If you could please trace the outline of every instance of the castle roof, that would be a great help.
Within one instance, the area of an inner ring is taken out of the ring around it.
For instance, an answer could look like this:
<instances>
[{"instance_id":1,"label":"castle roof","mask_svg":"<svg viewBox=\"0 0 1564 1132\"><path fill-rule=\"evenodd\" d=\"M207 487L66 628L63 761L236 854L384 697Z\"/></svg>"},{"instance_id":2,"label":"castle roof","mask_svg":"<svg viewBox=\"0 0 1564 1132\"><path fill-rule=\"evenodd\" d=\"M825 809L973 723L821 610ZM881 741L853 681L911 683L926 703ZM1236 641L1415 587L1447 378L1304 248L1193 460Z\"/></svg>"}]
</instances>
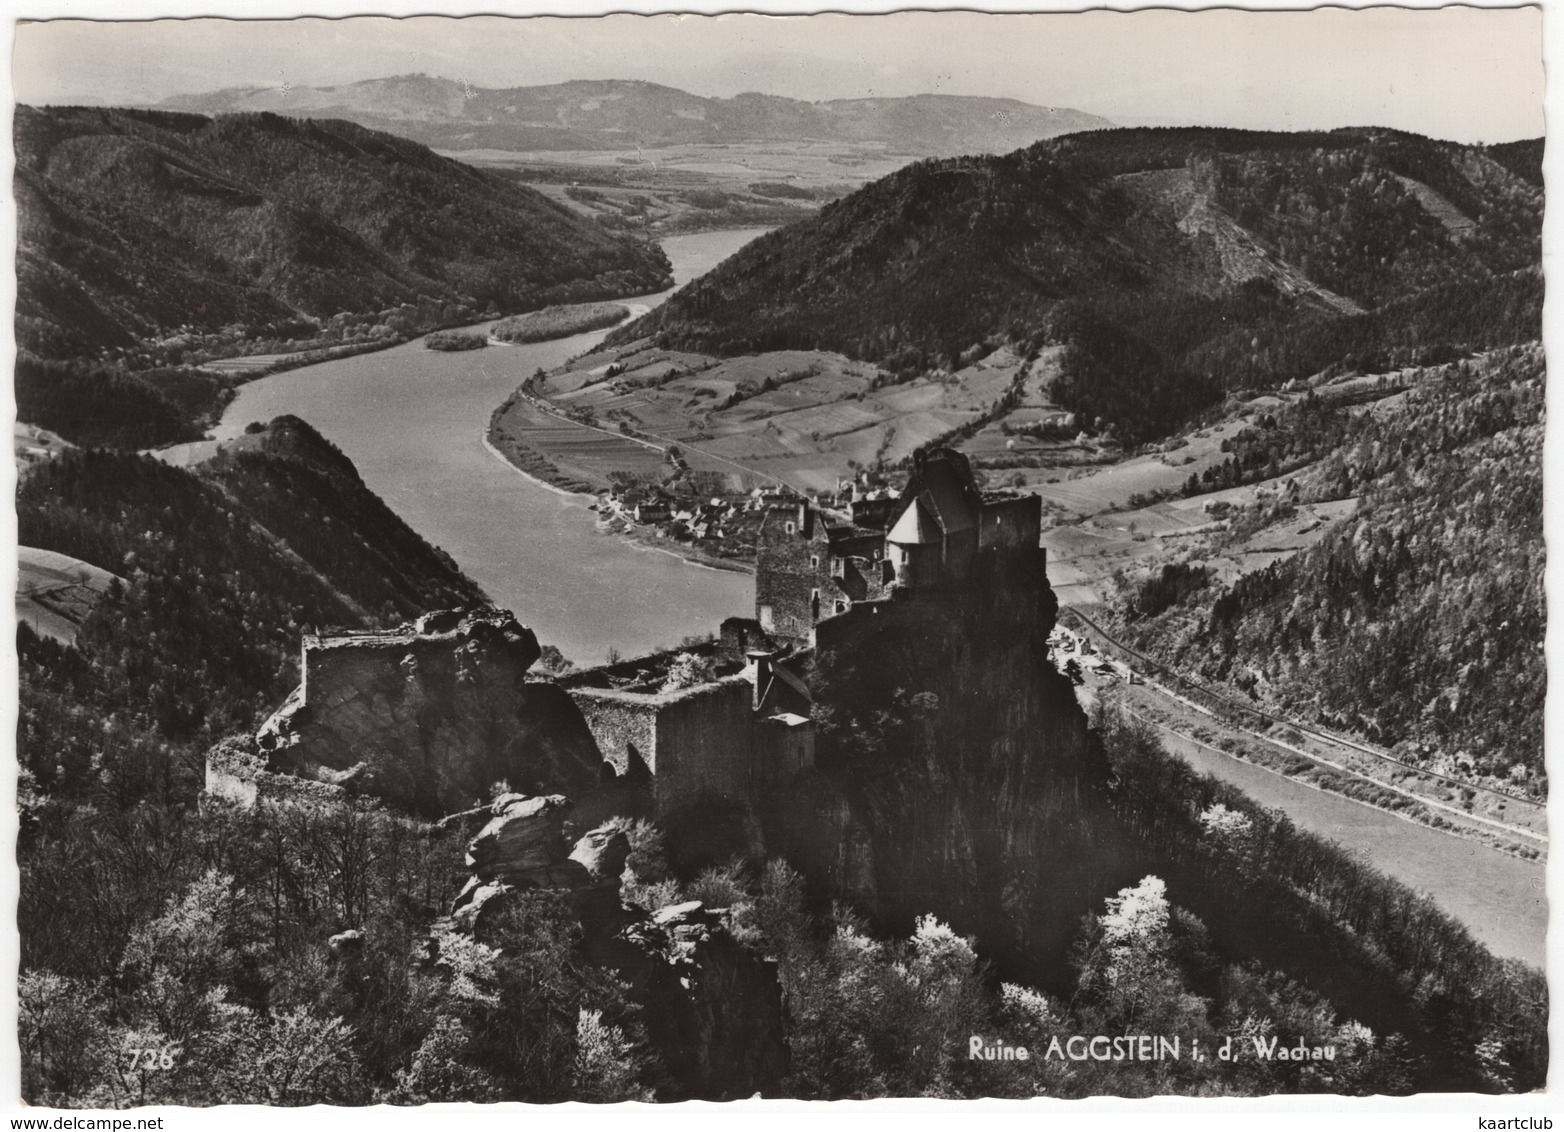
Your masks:
<instances>
[{"instance_id":1,"label":"castle roof","mask_svg":"<svg viewBox=\"0 0 1564 1132\"><path fill-rule=\"evenodd\" d=\"M943 458L944 453L935 453L918 470L922 491L919 497L930 509L946 535L970 529L977 525L977 513L981 504L981 498L975 488L970 471L965 461Z\"/></svg>"},{"instance_id":2,"label":"castle roof","mask_svg":"<svg viewBox=\"0 0 1564 1132\"><path fill-rule=\"evenodd\" d=\"M934 519L923 505L921 497L912 502L904 511L887 536L887 541L901 545L925 545L939 543L943 537Z\"/></svg>"},{"instance_id":3,"label":"castle roof","mask_svg":"<svg viewBox=\"0 0 1564 1132\"><path fill-rule=\"evenodd\" d=\"M933 529L936 535L949 536L976 529L983 502L966 457L954 450L942 448L915 454L913 471L903 492L901 500L916 499L925 516L936 525ZM896 523L899 529L906 516ZM891 541L906 542L893 537Z\"/></svg>"}]
</instances>

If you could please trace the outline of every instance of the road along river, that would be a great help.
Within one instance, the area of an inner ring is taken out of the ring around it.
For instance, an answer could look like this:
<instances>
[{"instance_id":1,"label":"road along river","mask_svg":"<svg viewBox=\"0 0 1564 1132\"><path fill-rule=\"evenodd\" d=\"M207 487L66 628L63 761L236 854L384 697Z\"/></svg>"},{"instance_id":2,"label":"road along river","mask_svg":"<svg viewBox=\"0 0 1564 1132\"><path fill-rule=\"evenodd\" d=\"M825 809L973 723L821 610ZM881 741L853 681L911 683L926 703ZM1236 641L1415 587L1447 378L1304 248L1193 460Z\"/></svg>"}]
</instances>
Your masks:
<instances>
[{"instance_id":1,"label":"road along river","mask_svg":"<svg viewBox=\"0 0 1564 1132\"><path fill-rule=\"evenodd\" d=\"M549 369L588 349L608 333L601 330L548 342L459 352L429 351L420 341L262 378L242 387L214 434L221 440L241 433L248 423L288 413L306 420L347 454L367 483L415 530L445 551L501 605L578 663L600 662L612 647L627 657L676 643L686 635L715 629L723 618L753 610L753 581L750 575L693 565L667 551L641 547L600 529L587 509L591 497L564 493L520 473L485 444L491 411L538 367ZM763 231L756 229L673 237L662 242L673 266L676 287L712 268ZM669 292L627 300L627 305L653 307L668 297Z\"/></svg>"},{"instance_id":2,"label":"road along river","mask_svg":"<svg viewBox=\"0 0 1564 1132\"><path fill-rule=\"evenodd\" d=\"M1297 826L1332 839L1358 857L1427 896L1457 920L1496 955L1517 958L1538 967L1543 967L1547 924L1545 862L1520 860L1479 842L1436 830L1339 795L1312 787L1253 764L1242 761L1197 740L1158 725L1158 733L1164 745L1199 770L1238 787L1257 802L1286 813Z\"/></svg>"}]
</instances>

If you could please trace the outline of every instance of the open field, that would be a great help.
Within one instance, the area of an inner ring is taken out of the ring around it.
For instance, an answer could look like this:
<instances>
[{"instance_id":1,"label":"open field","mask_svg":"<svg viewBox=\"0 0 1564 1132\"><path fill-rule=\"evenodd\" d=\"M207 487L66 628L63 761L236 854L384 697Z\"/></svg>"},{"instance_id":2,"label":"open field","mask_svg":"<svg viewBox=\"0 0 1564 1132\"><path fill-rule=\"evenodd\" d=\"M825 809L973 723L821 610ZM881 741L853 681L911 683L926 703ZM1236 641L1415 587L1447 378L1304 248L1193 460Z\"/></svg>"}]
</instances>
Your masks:
<instances>
[{"instance_id":1,"label":"open field","mask_svg":"<svg viewBox=\"0 0 1564 1132\"><path fill-rule=\"evenodd\" d=\"M1253 504L1267 491L1274 491L1282 479L1160 502L1139 509L1098 514L1092 518L1060 524L1044 532L1043 545L1049 548L1049 573L1064 605L1093 605L1107 599L1114 571L1193 556L1214 570L1223 584L1318 544L1335 523L1351 514L1357 505L1357 498L1298 504L1293 518L1234 541L1226 536L1230 521L1205 512L1206 505L1220 501L1239 509Z\"/></svg>"},{"instance_id":2,"label":"open field","mask_svg":"<svg viewBox=\"0 0 1564 1132\"><path fill-rule=\"evenodd\" d=\"M74 644L81 622L117 578L106 570L60 553L29 547L18 547L19 568L16 604L17 618L38 633L65 644Z\"/></svg>"},{"instance_id":3,"label":"open field","mask_svg":"<svg viewBox=\"0 0 1564 1132\"><path fill-rule=\"evenodd\" d=\"M540 391L565 410L590 410L600 424L624 422L638 432L753 469L801 489L830 490L859 467L894 466L921 446L988 419L1024 374L1026 362L1005 348L955 373L925 377L891 386L875 367L824 351L784 351L726 359L669 351L641 342L621 350L591 352L551 375Z\"/></svg>"},{"instance_id":4,"label":"open field","mask_svg":"<svg viewBox=\"0 0 1564 1132\"><path fill-rule=\"evenodd\" d=\"M666 450L671 446L662 439L629 437L612 429L570 420L525 398L515 396L497 411L491 430L491 443L526 472L566 490L585 492L605 491L610 485L610 473L620 472L656 483L673 470ZM769 480L744 467L681 445L681 459L692 470L721 476L728 490L747 490Z\"/></svg>"},{"instance_id":5,"label":"open field","mask_svg":"<svg viewBox=\"0 0 1564 1132\"><path fill-rule=\"evenodd\" d=\"M593 218L610 229L665 235L680 232L789 223L840 197L917 159L916 155L890 152L881 144L795 142L672 146L667 148L599 151L506 151L487 149L447 152L447 156L509 175L578 213Z\"/></svg>"},{"instance_id":6,"label":"open field","mask_svg":"<svg viewBox=\"0 0 1564 1132\"><path fill-rule=\"evenodd\" d=\"M52 432L37 426L20 422L13 422L13 446L16 463L19 472L41 461L50 459L75 446Z\"/></svg>"}]
</instances>

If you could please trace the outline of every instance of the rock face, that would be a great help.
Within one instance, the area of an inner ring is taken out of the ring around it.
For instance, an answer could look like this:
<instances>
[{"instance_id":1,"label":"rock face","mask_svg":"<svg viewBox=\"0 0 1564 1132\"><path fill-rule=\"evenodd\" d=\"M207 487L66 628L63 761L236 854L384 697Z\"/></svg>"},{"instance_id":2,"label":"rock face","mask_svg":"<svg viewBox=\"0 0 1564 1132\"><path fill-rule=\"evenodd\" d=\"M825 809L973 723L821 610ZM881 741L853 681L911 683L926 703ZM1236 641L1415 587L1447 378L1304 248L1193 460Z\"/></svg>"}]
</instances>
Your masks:
<instances>
[{"instance_id":1,"label":"rock face","mask_svg":"<svg viewBox=\"0 0 1564 1132\"><path fill-rule=\"evenodd\" d=\"M600 778L601 759L586 725L568 697L551 683L526 681L526 673L541 653L535 635L505 612L488 609L430 614L393 632L305 638L302 661L303 679L295 693L262 728L257 740L272 769L374 795L429 818L472 807L500 781L527 793L586 790Z\"/></svg>"},{"instance_id":2,"label":"rock face","mask_svg":"<svg viewBox=\"0 0 1564 1132\"><path fill-rule=\"evenodd\" d=\"M508 794L496 800L492 807L495 816L470 843L466 862L477 878L485 881L498 879L508 883L542 887L570 884L565 870L556 867L568 863L559 861L559 843L563 835L563 818L570 808L569 800L559 795L536 797Z\"/></svg>"},{"instance_id":3,"label":"rock face","mask_svg":"<svg viewBox=\"0 0 1564 1132\"><path fill-rule=\"evenodd\" d=\"M492 818L469 844L467 861L475 874L454 903L453 918L456 928L501 951L506 947L504 907L523 890L548 889L567 892L582 926L581 948L586 961L612 968L629 987L631 996L641 1006L649 1036L678 1091L672 1098L731 1099L776 1092L788 1067L781 994L775 964L748 951L728 932L725 915L696 901L666 907L649 914L621 903L618 886L630 849L625 834L612 826L599 827L571 842L564 823L572 805L566 797L506 795L491 805Z\"/></svg>"},{"instance_id":4,"label":"rock face","mask_svg":"<svg viewBox=\"0 0 1564 1132\"><path fill-rule=\"evenodd\" d=\"M836 618L821 626L815 682L827 723L820 731L818 765L846 801L847 815L830 859L804 845L796 855L824 894L849 900L889 932L906 931L917 914L932 913L978 939L1006 976L1047 986L1068 975L1067 952L1081 919L1103 892L1133 881L1133 864L1106 802L1107 770L1067 680L1055 671L1045 648L1057 605L1041 574L1023 564L981 566L975 585L934 598L895 603L874 616ZM773 816L763 813L769 850L779 849Z\"/></svg>"},{"instance_id":5,"label":"rock face","mask_svg":"<svg viewBox=\"0 0 1564 1132\"><path fill-rule=\"evenodd\" d=\"M453 905L453 917L458 926L482 939L487 933L485 920L503 907L508 894L533 889L559 889L568 891L582 924L599 931L615 931L628 921L619 899L620 878L631 848L623 832L606 827L593 830L571 845L564 824L573 804L561 795L530 797L508 793L495 801L489 809L493 817L470 842L465 863L474 872Z\"/></svg>"}]
</instances>

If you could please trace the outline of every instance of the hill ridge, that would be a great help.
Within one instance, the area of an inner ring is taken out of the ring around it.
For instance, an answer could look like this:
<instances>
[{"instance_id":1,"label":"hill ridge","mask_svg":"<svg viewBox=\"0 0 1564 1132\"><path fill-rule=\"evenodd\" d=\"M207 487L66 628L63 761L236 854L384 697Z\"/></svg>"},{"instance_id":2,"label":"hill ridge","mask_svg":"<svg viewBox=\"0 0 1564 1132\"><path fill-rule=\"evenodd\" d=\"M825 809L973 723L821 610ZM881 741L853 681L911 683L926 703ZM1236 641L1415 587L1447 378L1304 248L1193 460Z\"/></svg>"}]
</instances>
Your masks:
<instances>
[{"instance_id":1,"label":"hill ridge","mask_svg":"<svg viewBox=\"0 0 1564 1132\"><path fill-rule=\"evenodd\" d=\"M1518 167L1526 155L1428 139L1398 131L1359 128L1290 134L1188 127L1078 132L1001 156L930 159L908 166L752 243L643 319L612 332L610 347L652 336L659 347L728 355L784 349L827 349L878 364L900 379L954 370L1003 344L1025 353L1049 344L1068 347L1052 396L1093 428L1133 443L1164 433L1230 390L1275 385L1338 365L1393 367L1535 338L1541 313L1528 275L1540 264L1541 190ZM1181 171L1200 183L1208 213L1181 227L1167 192L1134 192L1123 178L1178 177ZM1486 292L1498 288L1511 295L1510 314L1494 321ZM1446 206L1473 223L1453 231ZM1446 203L1430 210L1429 192ZM1394 321L1375 313L1395 307Z\"/></svg>"},{"instance_id":2,"label":"hill ridge","mask_svg":"<svg viewBox=\"0 0 1564 1132\"><path fill-rule=\"evenodd\" d=\"M933 93L810 101L756 91L712 98L646 80L576 79L554 84L493 88L425 74L406 74L320 87L240 87L171 97L157 108L207 112L263 111L317 115L329 113L450 150L473 149L561 150L631 148L689 142L717 144L787 140L875 142L912 153L1005 152L1069 130L1110 128L1109 120L1071 107L1043 107L1018 99Z\"/></svg>"},{"instance_id":3,"label":"hill ridge","mask_svg":"<svg viewBox=\"0 0 1564 1132\"><path fill-rule=\"evenodd\" d=\"M19 107L14 128L20 215L18 340L23 348L47 358L126 348L182 330L213 331L234 323L305 335L341 312L369 312L425 298L475 313L490 305L511 310L657 290L668 282L667 260L659 250L616 237L529 188L433 153L417 143L343 121L290 119L268 114L207 117L167 110Z\"/></svg>"}]
</instances>

